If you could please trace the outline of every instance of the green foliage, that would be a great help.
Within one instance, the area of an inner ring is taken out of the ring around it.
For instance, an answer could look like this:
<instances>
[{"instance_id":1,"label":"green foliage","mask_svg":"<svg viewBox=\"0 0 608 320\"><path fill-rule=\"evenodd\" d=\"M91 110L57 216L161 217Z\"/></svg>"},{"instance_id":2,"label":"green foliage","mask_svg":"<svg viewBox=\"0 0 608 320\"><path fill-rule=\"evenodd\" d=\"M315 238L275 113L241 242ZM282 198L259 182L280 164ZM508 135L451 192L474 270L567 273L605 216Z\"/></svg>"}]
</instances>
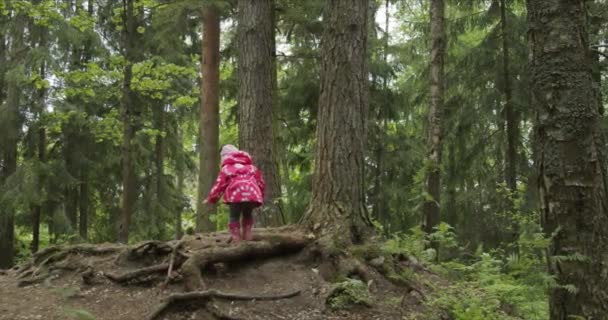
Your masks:
<instances>
[{"instance_id":1,"label":"green foliage","mask_svg":"<svg viewBox=\"0 0 608 320\"><path fill-rule=\"evenodd\" d=\"M354 306L370 306L370 299L368 290L366 284L360 280L348 278L344 281L337 283L330 294L327 299L327 304L333 309L345 309Z\"/></svg>"}]
</instances>

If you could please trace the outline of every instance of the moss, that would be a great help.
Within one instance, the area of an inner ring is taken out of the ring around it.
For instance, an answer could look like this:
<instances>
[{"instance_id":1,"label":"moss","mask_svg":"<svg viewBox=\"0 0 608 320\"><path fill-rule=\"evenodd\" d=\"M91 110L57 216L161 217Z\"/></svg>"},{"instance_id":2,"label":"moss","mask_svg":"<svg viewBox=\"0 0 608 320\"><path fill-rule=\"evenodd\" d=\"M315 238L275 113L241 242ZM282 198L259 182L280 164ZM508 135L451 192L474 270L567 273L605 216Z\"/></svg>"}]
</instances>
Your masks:
<instances>
[{"instance_id":1,"label":"moss","mask_svg":"<svg viewBox=\"0 0 608 320\"><path fill-rule=\"evenodd\" d=\"M386 255L378 245L371 243L368 244L358 245L350 247L350 252L356 257L363 260L370 260L382 256Z\"/></svg>"},{"instance_id":2,"label":"moss","mask_svg":"<svg viewBox=\"0 0 608 320\"><path fill-rule=\"evenodd\" d=\"M366 284L359 280L355 279L347 279L337 284L336 285L327 299L326 302L331 309L347 309L356 306L371 306L370 297Z\"/></svg>"}]
</instances>

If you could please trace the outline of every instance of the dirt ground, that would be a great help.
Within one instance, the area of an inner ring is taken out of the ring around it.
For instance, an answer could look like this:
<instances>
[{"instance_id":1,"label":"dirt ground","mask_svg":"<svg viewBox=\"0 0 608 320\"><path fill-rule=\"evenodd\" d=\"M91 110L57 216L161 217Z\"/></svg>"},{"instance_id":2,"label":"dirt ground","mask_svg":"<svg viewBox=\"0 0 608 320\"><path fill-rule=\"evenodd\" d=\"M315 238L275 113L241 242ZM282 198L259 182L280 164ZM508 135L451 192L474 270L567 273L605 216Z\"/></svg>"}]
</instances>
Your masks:
<instances>
[{"instance_id":1,"label":"dirt ground","mask_svg":"<svg viewBox=\"0 0 608 320\"><path fill-rule=\"evenodd\" d=\"M395 286L376 274L368 287L372 300L371 307L360 306L347 310L331 310L326 307L325 301L333 285L324 281L313 264L302 261L298 254L267 259L256 259L238 262L231 265L220 264L215 270L204 272L204 280L207 288L229 293L261 295L273 295L301 290L300 294L292 298L275 301L237 301L213 300L212 304L230 319L255 320L275 320L358 319L378 320L385 319L426 319L419 316L425 310L417 293ZM161 291L159 281L126 285L115 283L102 276L103 270L112 270L116 257L112 255L90 256L75 254L69 258L94 266L98 273L91 284L84 284L78 271L58 272L44 282L19 288L15 269L0 277L0 319L13 320L38 319L58 320L62 319L131 320L145 319L159 304L163 298L171 293L183 291L183 286L178 283L169 285L166 289ZM208 315L193 302L172 307L160 319L172 320L199 319L208 319Z\"/></svg>"}]
</instances>

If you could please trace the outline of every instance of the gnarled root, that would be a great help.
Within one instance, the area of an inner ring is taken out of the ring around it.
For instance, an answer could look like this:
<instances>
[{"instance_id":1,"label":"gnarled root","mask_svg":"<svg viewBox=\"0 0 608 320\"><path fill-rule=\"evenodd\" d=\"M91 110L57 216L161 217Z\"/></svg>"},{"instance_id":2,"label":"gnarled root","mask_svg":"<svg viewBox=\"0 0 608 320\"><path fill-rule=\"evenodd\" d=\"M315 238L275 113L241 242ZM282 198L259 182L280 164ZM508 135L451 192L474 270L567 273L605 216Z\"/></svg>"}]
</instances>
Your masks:
<instances>
[{"instance_id":1,"label":"gnarled root","mask_svg":"<svg viewBox=\"0 0 608 320\"><path fill-rule=\"evenodd\" d=\"M288 293L275 295L259 295L237 294L226 293L214 290L208 290L206 291L201 291L182 293L178 293L170 295L164 299L162 303L146 318L149 320L155 320L171 306L178 303L195 300L202 302L205 306L208 309L207 305L210 299L219 299L237 301L252 301L250 300L267 301L285 299L294 297L300 294L300 290ZM213 313L217 312L211 311Z\"/></svg>"},{"instance_id":2,"label":"gnarled root","mask_svg":"<svg viewBox=\"0 0 608 320\"><path fill-rule=\"evenodd\" d=\"M297 252L303 248L310 242L311 238L299 233L293 233L289 234L266 234L256 235L253 241L242 242L237 245L226 247L209 248L198 251L192 254L181 267L181 272L184 277L185 287L186 291L194 291L204 287L201 270L213 263L224 262L232 262L250 258L267 257Z\"/></svg>"}]
</instances>

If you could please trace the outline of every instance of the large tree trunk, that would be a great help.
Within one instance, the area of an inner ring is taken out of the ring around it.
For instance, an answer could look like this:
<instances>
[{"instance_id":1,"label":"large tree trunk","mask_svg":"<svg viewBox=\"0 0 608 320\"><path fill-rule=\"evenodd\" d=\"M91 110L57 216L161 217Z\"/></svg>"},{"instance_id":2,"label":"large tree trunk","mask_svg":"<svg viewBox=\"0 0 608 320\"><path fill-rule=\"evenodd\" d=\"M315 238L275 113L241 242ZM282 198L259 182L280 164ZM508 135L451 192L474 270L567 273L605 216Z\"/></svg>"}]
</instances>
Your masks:
<instances>
[{"instance_id":1,"label":"large tree trunk","mask_svg":"<svg viewBox=\"0 0 608 320\"><path fill-rule=\"evenodd\" d=\"M344 243L360 242L368 235L370 222L365 203L364 170L364 156L367 124L368 104L367 33L367 20L368 0L349 1L343 0L327 1L324 13L324 29L321 46L322 63L321 68L321 89L317 122L317 140L312 199L309 207L302 220L318 233L335 235L334 239Z\"/></svg>"},{"instance_id":2,"label":"large tree trunk","mask_svg":"<svg viewBox=\"0 0 608 320\"><path fill-rule=\"evenodd\" d=\"M250 153L255 163L263 171L266 182L265 204L263 209L262 224L268 226L276 226L285 223L278 201L281 195L280 184L280 179L274 145L273 120L273 59L272 55L273 45L272 0L251 1L247 0L238 0L238 65L239 87L238 101L239 105L239 140L240 148Z\"/></svg>"},{"instance_id":3,"label":"large tree trunk","mask_svg":"<svg viewBox=\"0 0 608 320\"><path fill-rule=\"evenodd\" d=\"M22 119L19 108L21 92L16 79L9 79L6 84L6 99L5 103L0 103L0 127L3 133L0 143L0 188L4 187L3 185L6 181L17 169L17 151L20 134ZM12 267L14 261L14 206L8 200L4 203L0 203L0 269ZM23 32L25 25L25 16L18 14L12 18L14 24L10 34L12 42L10 50L8 65L16 68L19 64L24 54L24 45Z\"/></svg>"},{"instance_id":4,"label":"large tree trunk","mask_svg":"<svg viewBox=\"0 0 608 320\"><path fill-rule=\"evenodd\" d=\"M137 115L135 103L134 94L131 88L132 72L132 66L135 60L135 50L134 39L136 35L137 24L135 19L132 0L123 0L126 10L123 17L125 26L123 33L123 43L124 53L126 57L126 65L124 71L124 75L122 93L122 110L123 132L122 186L123 188L121 213L118 228L118 240L123 243L127 243L129 238L129 231L132 214L137 196L137 192L133 140L136 133L136 127L135 123Z\"/></svg>"},{"instance_id":5,"label":"large tree trunk","mask_svg":"<svg viewBox=\"0 0 608 320\"><path fill-rule=\"evenodd\" d=\"M506 0L501 0L501 23L503 62L503 92L505 100L506 134L507 132L507 148L505 158L506 163L505 176L506 183L511 192L515 192L517 188L516 182L517 176L517 149L519 126L515 110L512 101L512 92L509 65L509 49L506 10Z\"/></svg>"},{"instance_id":6,"label":"large tree trunk","mask_svg":"<svg viewBox=\"0 0 608 320\"><path fill-rule=\"evenodd\" d=\"M530 35L533 45L531 54L533 58L531 66L532 76L533 102L536 108L536 127L538 146L539 187L543 229L552 239L548 252L549 270L556 278L559 285L550 289L550 319L561 320L576 317L588 319L604 319L608 308L608 212L606 176L603 141L598 104L593 85L586 16L586 1L538 0L528 0ZM566 285L576 287L576 293L564 289Z\"/></svg>"},{"instance_id":7,"label":"large tree trunk","mask_svg":"<svg viewBox=\"0 0 608 320\"><path fill-rule=\"evenodd\" d=\"M430 10L431 27L430 94L430 103L428 117L428 131L427 135L428 151L428 169L425 184L426 191L430 199L426 200L423 207L423 217L422 228L425 233L429 234L433 232L433 228L439 223L440 219L441 169L443 128L444 89L444 67L446 40L445 37L444 16L445 6L443 0L432 0Z\"/></svg>"},{"instance_id":8,"label":"large tree trunk","mask_svg":"<svg viewBox=\"0 0 608 320\"><path fill-rule=\"evenodd\" d=\"M215 231L215 226L210 217L216 213L216 205L203 203L214 182L219 169L219 84L220 46L220 19L218 9L211 5L204 8L202 12L203 29L202 44L202 58L201 71L202 75L201 88L201 102L199 132L199 170L198 193L196 227L197 231Z\"/></svg>"}]
</instances>

